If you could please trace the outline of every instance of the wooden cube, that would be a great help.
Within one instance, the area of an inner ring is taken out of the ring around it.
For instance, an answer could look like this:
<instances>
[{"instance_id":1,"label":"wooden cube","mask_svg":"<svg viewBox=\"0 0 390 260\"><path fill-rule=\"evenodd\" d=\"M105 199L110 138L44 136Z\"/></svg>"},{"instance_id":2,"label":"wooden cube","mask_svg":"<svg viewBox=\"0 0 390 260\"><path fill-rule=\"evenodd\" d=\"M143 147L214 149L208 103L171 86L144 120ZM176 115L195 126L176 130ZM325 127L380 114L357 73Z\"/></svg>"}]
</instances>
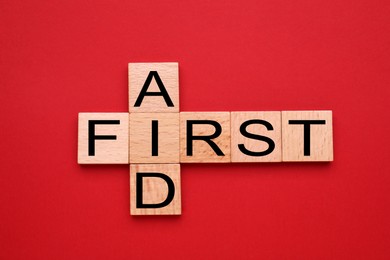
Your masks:
<instances>
[{"instance_id":1,"label":"wooden cube","mask_svg":"<svg viewBox=\"0 0 390 260\"><path fill-rule=\"evenodd\" d=\"M180 112L180 162L190 163L221 162L230 162L230 112Z\"/></svg>"},{"instance_id":2,"label":"wooden cube","mask_svg":"<svg viewBox=\"0 0 390 260\"><path fill-rule=\"evenodd\" d=\"M180 164L130 164L130 215L181 215L181 193L180 170Z\"/></svg>"},{"instance_id":3,"label":"wooden cube","mask_svg":"<svg viewBox=\"0 0 390 260\"><path fill-rule=\"evenodd\" d=\"M179 163L179 113L130 113L130 163Z\"/></svg>"},{"instance_id":4,"label":"wooden cube","mask_svg":"<svg viewBox=\"0 0 390 260\"><path fill-rule=\"evenodd\" d=\"M129 113L79 113L78 126L78 164L129 164L129 144L128 140L129 136L129 129L128 125L129 121Z\"/></svg>"},{"instance_id":5,"label":"wooden cube","mask_svg":"<svg viewBox=\"0 0 390 260\"><path fill-rule=\"evenodd\" d=\"M332 111L282 111L282 147L283 161L333 161L333 144L332 121Z\"/></svg>"},{"instance_id":6,"label":"wooden cube","mask_svg":"<svg viewBox=\"0 0 390 260\"><path fill-rule=\"evenodd\" d=\"M128 67L129 85L129 110L131 113L136 112L179 112L179 84L178 63L174 62L170 62L168 63L129 63Z\"/></svg>"},{"instance_id":7,"label":"wooden cube","mask_svg":"<svg viewBox=\"0 0 390 260\"><path fill-rule=\"evenodd\" d=\"M281 162L282 156L281 151L281 111L275 112L231 112L231 162Z\"/></svg>"}]
</instances>

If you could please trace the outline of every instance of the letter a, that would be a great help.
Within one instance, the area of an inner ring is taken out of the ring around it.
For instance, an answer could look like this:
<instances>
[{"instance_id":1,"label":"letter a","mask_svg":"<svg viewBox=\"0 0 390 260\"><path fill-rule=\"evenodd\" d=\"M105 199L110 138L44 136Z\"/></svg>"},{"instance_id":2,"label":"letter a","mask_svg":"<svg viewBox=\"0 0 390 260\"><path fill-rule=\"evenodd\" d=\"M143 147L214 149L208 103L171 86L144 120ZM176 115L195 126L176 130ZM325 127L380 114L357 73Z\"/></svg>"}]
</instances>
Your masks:
<instances>
[{"instance_id":1,"label":"letter a","mask_svg":"<svg viewBox=\"0 0 390 260\"><path fill-rule=\"evenodd\" d=\"M129 112L132 113L136 112L149 113L179 113L179 70L177 62L163 62L161 63L129 63L128 80L129 78Z\"/></svg>"},{"instance_id":2,"label":"letter a","mask_svg":"<svg viewBox=\"0 0 390 260\"><path fill-rule=\"evenodd\" d=\"M162 81L157 71L150 71L148 76L135 103L134 106L136 107L140 107L143 100L145 96L163 96L164 99L168 107L174 107L174 105ZM160 90L160 92L147 92L148 89L153 78L155 78L155 80Z\"/></svg>"}]
</instances>

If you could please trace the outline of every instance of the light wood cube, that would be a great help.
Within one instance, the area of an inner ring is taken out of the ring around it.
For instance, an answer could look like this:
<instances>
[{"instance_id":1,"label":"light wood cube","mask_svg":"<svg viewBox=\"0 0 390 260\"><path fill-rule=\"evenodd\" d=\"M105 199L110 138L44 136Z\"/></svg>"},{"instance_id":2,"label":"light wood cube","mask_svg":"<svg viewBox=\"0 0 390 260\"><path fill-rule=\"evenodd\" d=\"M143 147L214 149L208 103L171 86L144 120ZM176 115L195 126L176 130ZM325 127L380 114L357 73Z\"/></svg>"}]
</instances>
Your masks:
<instances>
[{"instance_id":1,"label":"light wood cube","mask_svg":"<svg viewBox=\"0 0 390 260\"><path fill-rule=\"evenodd\" d=\"M231 162L281 162L282 157L281 142L281 114L280 110L275 112L231 112Z\"/></svg>"},{"instance_id":2,"label":"light wood cube","mask_svg":"<svg viewBox=\"0 0 390 260\"><path fill-rule=\"evenodd\" d=\"M129 63L128 67L129 85L129 110L131 113L138 112L179 112L179 84L178 63L174 62L170 62L168 63Z\"/></svg>"},{"instance_id":3,"label":"light wood cube","mask_svg":"<svg viewBox=\"0 0 390 260\"><path fill-rule=\"evenodd\" d=\"M230 112L180 112L180 162L190 163L221 162L230 162Z\"/></svg>"},{"instance_id":4,"label":"light wood cube","mask_svg":"<svg viewBox=\"0 0 390 260\"><path fill-rule=\"evenodd\" d=\"M332 111L282 111L282 154L283 152L282 161L333 161L333 144L332 121Z\"/></svg>"},{"instance_id":5,"label":"light wood cube","mask_svg":"<svg viewBox=\"0 0 390 260\"><path fill-rule=\"evenodd\" d=\"M181 192L180 169L180 164L130 164L130 215L181 215Z\"/></svg>"},{"instance_id":6,"label":"light wood cube","mask_svg":"<svg viewBox=\"0 0 390 260\"><path fill-rule=\"evenodd\" d=\"M179 163L179 113L130 113L130 163Z\"/></svg>"},{"instance_id":7,"label":"light wood cube","mask_svg":"<svg viewBox=\"0 0 390 260\"><path fill-rule=\"evenodd\" d=\"M79 113L78 126L78 164L129 164L129 144L128 140L129 136L129 129L128 125L129 121L129 113Z\"/></svg>"}]
</instances>

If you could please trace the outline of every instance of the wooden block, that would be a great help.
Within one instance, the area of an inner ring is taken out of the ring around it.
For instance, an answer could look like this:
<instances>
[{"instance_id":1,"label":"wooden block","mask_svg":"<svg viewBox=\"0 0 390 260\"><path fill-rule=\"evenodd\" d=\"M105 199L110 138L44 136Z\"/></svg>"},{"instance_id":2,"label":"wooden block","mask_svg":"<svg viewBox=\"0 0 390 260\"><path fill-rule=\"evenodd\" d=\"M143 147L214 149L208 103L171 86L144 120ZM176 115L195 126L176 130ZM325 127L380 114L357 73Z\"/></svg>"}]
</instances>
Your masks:
<instances>
[{"instance_id":1,"label":"wooden block","mask_svg":"<svg viewBox=\"0 0 390 260\"><path fill-rule=\"evenodd\" d=\"M281 114L280 110L275 112L231 112L231 162L281 162L282 155L281 152Z\"/></svg>"},{"instance_id":2,"label":"wooden block","mask_svg":"<svg viewBox=\"0 0 390 260\"><path fill-rule=\"evenodd\" d=\"M78 136L78 164L129 164L128 147L129 128L128 130L129 113L79 113Z\"/></svg>"},{"instance_id":3,"label":"wooden block","mask_svg":"<svg viewBox=\"0 0 390 260\"><path fill-rule=\"evenodd\" d=\"M195 163L216 162L230 162L230 112L180 112L180 162L190 163L191 162Z\"/></svg>"},{"instance_id":4,"label":"wooden block","mask_svg":"<svg viewBox=\"0 0 390 260\"><path fill-rule=\"evenodd\" d=\"M136 112L179 112L179 86L178 63L174 62L170 62L168 63L129 63L128 67L129 85L129 110L131 113Z\"/></svg>"},{"instance_id":5,"label":"wooden block","mask_svg":"<svg viewBox=\"0 0 390 260\"><path fill-rule=\"evenodd\" d=\"M130 215L181 215L181 193L180 170L180 164L130 164ZM161 205L165 203L167 205Z\"/></svg>"},{"instance_id":6,"label":"wooden block","mask_svg":"<svg viewBox=\"0 0 390 260\"><path fill-rule=\"evenodd\" d=\"M333 149L332 116L332 111L282 111L282 147L283 161L333 161Z\"/></svg>"},{"instance_id":7,"label":"wooden block","mask_svg":"<svg viewBox=\"0 0 390 260\"><path fill-rule=\"evenodd\" d=\"M179 163L179 113L130 113L130 163Z\"/></svg>"}]
</instances>

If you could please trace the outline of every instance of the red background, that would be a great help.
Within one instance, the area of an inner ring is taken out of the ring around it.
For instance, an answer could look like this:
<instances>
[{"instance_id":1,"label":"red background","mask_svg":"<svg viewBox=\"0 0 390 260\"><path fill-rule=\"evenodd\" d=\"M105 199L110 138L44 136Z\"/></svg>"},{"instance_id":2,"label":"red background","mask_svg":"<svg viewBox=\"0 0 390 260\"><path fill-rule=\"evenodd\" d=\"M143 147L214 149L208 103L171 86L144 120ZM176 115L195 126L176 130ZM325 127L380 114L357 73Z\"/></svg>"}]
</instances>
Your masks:
<instances>
[{"instance_id":1,"label":"red background","mask_svg":"<svg viewBox=\"0 0 390 260\"><path fill-rule=\"evenodd\" d=\"M389 100L390 59L389 0L330 0L178 1L29 1L3 0L0 4L0 104L1 108L0 259L128 259L141 258L238 259L390 259L389 236L390 199L389 120L386 112ZM182 164L182 216L133 217L129 215L129 171L127 165L81 166L77 164L77 112L127 112L127 62L178 61L180 65L180 91L181 111L298 110L332 109L334 114L334 145L335 161L331 163L224 164Z\"/></svg>"}]
</instances>

